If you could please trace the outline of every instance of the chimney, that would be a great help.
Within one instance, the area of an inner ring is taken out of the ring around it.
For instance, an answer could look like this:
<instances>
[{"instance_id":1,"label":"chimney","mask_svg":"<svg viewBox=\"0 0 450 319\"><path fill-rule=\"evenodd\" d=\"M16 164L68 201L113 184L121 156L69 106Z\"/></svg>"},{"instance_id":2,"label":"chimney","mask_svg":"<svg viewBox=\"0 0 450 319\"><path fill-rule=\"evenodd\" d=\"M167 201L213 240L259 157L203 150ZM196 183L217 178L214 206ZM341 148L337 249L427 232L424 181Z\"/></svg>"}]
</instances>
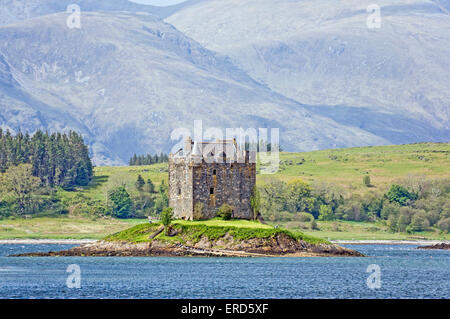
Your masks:
<instances>
[{"instance_id":1,"label":"chimney","mask_svg":"<svg viewBox=\"0 0 450 319\"><path fill-rule=\"evenodd\" d=\"M186 139L184 149L184 154L190 153L192 150L192 140L190 136Z\"/></svg>"}]
</instances>

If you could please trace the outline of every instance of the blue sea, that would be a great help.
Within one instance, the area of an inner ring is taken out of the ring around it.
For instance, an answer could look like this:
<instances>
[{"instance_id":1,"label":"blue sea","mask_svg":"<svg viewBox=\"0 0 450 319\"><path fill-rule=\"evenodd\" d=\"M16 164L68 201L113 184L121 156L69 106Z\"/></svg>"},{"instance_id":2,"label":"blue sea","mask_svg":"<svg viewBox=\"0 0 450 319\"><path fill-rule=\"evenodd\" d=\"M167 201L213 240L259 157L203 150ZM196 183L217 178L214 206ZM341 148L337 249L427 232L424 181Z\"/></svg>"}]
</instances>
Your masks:
<instances>
[{"instance_id":1,"label":"blue sea","mask_svg":"<svg viewBox=\"0 0 450 319\"><path fill-rule=\"evenodd\" d=\"M11 254L30 252L68 249L75 245L38 245L2 244L0 248L0 298L234 298L417 298L450 298L450 251L436 250L417 250L415 245L343 245L371 256L366 258L343 257L288 258L203 258L117 257L6 257ZM375 274L366 271L371 264L378 268L379 288L367 283L368 277ZM73 271L74 263L79 271L78 281L80 288L69 288L67 284L68 277L74 275Z\"/></svg>"}]
</instances>

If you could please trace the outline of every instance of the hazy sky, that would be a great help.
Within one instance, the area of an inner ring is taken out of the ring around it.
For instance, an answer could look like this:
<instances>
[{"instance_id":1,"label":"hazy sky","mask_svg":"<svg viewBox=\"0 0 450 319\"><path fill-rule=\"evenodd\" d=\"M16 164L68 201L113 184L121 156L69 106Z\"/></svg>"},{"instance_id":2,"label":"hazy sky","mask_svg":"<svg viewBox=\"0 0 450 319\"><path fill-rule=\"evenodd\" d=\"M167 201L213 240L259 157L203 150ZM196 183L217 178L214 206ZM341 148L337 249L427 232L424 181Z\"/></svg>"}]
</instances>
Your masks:
<instances>
[{"instance_id":1,"label":"hazy sky","mask_svg":"<svg viewBox=\"0 0 450 319\"><path fill-rule=\"evenodd\" d=\"M183 2L187 1L185 0L129 0L129 1L142 4L146 4L158 6L167 6Z\"/></svg>"}]
</instances>

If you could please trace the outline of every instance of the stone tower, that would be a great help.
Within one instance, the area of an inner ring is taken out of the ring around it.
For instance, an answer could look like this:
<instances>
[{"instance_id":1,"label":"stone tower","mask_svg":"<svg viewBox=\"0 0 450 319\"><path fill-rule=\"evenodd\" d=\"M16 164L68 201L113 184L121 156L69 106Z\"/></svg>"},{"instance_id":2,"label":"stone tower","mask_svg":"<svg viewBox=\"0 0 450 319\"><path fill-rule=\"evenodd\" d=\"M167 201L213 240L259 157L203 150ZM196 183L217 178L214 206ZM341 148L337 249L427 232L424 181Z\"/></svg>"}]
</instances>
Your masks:
<instances>
[{"instance_id":1,"label":"stone tower","mask_svg":"<svg viewBox=\"0 0 450 319\"><path fill-rule=\"evenodd\" d=\"M219 208L225 203L230 205L233 209L233 218L252 219L253 217L250 201L256 181L256 168L255 153L241 150L235 140L218 140L210 142L193 142L191 138L187 138L184 148L169 156L169 206L174 209L174 217L189 220L207 219L215 217Z\"/></svg>"}]
</instances>

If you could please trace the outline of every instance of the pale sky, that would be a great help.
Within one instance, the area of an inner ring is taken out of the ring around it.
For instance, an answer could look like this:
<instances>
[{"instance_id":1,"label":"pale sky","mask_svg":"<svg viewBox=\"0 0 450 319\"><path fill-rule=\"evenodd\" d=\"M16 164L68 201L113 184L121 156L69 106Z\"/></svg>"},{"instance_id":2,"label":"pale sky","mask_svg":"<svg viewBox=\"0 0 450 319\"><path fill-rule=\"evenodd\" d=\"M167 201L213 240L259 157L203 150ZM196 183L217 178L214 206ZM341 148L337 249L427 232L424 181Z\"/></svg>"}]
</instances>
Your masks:
<instances>
[{"instance_id":1,"label":"pale sky","mask_svg":"<svg viewBox=\"0 0 450 319\"><path fill-rule=\"evenodd\" d=\"M128 0L128 1L137 3L142 4L152 5L157 6L166 6L173 5L179 3L187 1L185 0Z\"/></svg>"}]
</instances>

